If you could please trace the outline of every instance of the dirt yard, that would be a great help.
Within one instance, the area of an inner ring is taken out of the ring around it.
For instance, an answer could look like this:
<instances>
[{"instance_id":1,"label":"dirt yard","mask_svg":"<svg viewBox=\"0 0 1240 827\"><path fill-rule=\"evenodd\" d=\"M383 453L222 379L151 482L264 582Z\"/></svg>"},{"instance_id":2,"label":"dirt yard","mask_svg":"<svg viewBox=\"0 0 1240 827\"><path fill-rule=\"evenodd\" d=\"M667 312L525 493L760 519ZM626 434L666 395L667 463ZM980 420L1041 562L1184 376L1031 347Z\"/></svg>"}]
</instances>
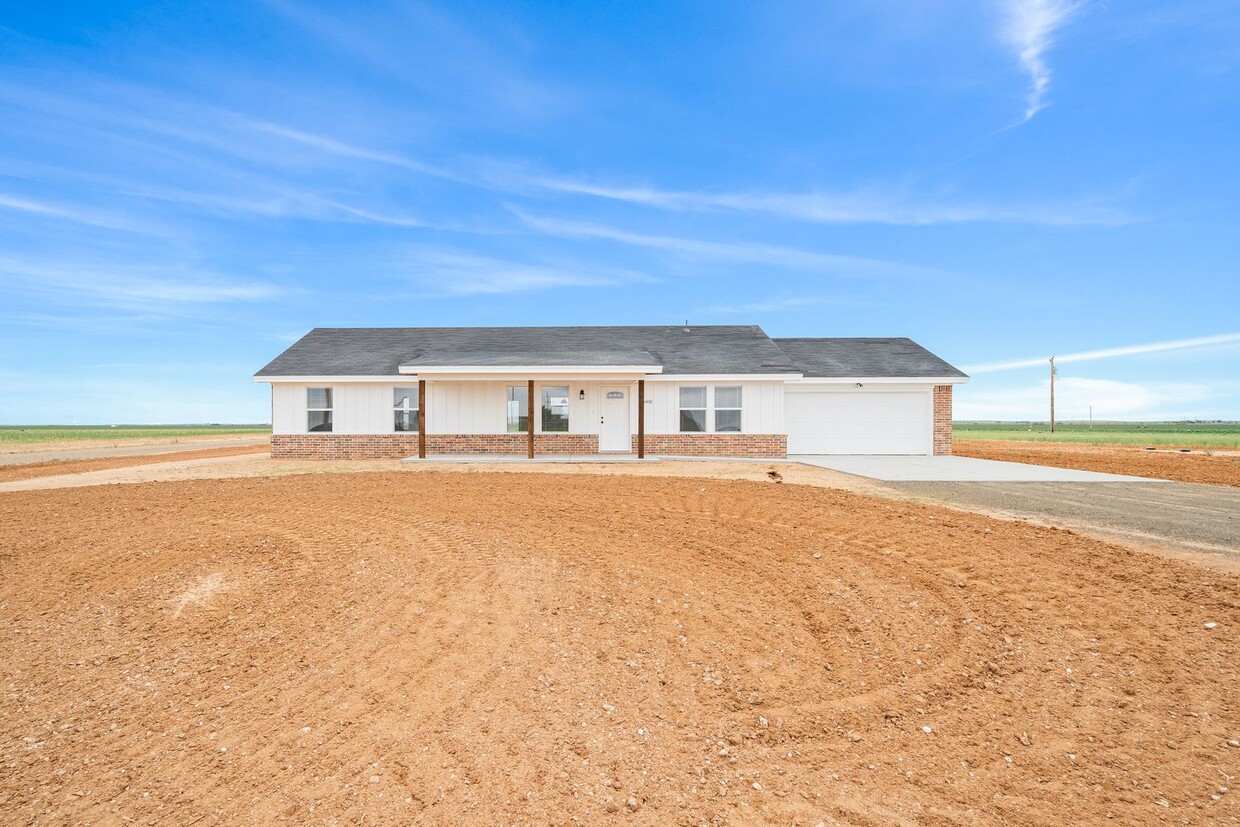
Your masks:
<instances>
[{"instance_id":1,"label":"dirt yard","mask_svg":"<svg viewBox=\"0 0 1240 827\"><path fill-rule=\"evenodd\" d=\"M1239 580L1051 529L839 491L765 482L525 473L438 473L429 471L193 481L0 493L0 812L16 823L665 824L937 824L1236 823L1240 742Z\"/></svg>"},{"instance_id":2,"label":"dirt yard","mask_svg":"<svg viewBox=\"0 0 1240 827\"><path fill-rule=\"evenodd\" d=\"M956 439L953 446L953 453L960 456L1033 464L1195 483L1240 486L1240 455L1235 452L1216 453L1212 456L1200 451L1181 453L1168 449L1149 451L1133 446L1100 446L1063 443L1054 444L1030 442L972 439Z\"/></svg>"},{"instance_id":3,"label":"dirt yard","mask_svg":"<svg viewBox=\"0 0 1240 827\"><path fill-rule=\"evenodd\" d=\"M237 456L270 452L268 444L252 445L190 450L147 455L119 456L74 460L61 460L0 466L0 483L5 482L96 471L209 458Z\"/></svg>"}]
</instances>

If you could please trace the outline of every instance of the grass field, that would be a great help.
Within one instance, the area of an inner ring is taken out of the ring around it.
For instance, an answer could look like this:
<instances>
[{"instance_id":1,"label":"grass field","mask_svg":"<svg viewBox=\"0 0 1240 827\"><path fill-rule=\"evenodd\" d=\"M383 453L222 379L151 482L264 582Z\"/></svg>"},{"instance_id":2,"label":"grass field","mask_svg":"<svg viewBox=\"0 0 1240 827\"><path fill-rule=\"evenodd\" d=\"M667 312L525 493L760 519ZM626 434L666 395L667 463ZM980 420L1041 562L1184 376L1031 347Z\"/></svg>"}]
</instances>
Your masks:
<instances>
[{"instance_id":1,"label":"grass field","mask_svg":"<svg viewBox=\"0 0 1240 827\"><path fill-rule=\"evenodd\" d=\"M1240 422L1096 422L1091 425L1080 422L1057 422L1055 433L1050 433L1048 422L955 422L953 426L954 436L959 439L978 439L1098 444L1143 445L1218 448L1240 448Z\"/></svg>"},{"instance_id":2,"label":"grass field","mask_svg":"<svg viewBox=\"0 0 1240 827\"><path fill-rule=\"evenodd\" d=\"M0 444L28 444L64 441L95 440L155 439L207 436L262 434L270 433L270 426L265 424L238 424L226 425L188 424L184 425L152 426L148 425L50 426L0 426Z\"/></svg>"}]
</instances>

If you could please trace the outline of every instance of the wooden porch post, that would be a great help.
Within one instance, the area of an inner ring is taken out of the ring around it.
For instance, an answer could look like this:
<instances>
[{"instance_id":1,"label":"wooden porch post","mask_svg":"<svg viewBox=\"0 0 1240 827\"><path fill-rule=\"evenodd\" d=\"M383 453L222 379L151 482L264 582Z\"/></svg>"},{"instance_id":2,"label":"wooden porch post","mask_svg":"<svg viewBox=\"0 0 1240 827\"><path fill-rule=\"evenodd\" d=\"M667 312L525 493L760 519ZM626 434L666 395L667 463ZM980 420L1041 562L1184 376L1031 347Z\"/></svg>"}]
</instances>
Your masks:
<instances>
[{"instance_id":1,"label":"wooden porch post","mask_svg":"<svg viewBox=\"0 0 1240 827\"><path fill-rule=\"evenodd\" d=\"M419 379L418 384L418 451L419 458L426 459L426 381Z\"/></svg>"},{"instance_id":2,"label":"wooden porch post","mask_svg":"<svg viewBox=\"0 0 1240 827\"><path fill-rule=\"evenodd\" d=\"M528 382L527 402L528 400L527 445L527 455L529 459L534 459L534 427L535 423L534 414L534 380L530 379Z\"/></svg>"},{"instance_id":3,"label":"wooden porch post","mask_svg":"<svg viewBox=\"0 0 1240 827\"><path fill-rule=\"evenodd\" d=\"M638 418L637 450L639 459L644 459L645 454L644 439L645 397L645 386L644 379L638 379Z\"/></svg>"}]
</instances>

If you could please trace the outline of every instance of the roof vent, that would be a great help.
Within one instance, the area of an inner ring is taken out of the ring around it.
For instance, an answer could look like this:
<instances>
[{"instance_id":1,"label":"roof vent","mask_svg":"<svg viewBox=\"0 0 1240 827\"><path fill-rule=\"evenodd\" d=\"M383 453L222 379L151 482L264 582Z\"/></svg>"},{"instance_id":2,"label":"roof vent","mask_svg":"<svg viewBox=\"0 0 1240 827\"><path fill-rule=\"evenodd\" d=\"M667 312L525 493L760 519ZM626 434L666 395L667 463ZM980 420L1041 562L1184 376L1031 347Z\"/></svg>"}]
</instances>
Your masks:
<instances>
[{"instance_id":1,"label":"roof vent","mask_svg":"<svg viewBox=\"0 0 1240 827\"><path fill-rule=\"evenodd\" d=\"M690 332L689 321L690 320L686 319L684 324L683 331L684 332L688 333Z\"/></svg>"}]
</instances>

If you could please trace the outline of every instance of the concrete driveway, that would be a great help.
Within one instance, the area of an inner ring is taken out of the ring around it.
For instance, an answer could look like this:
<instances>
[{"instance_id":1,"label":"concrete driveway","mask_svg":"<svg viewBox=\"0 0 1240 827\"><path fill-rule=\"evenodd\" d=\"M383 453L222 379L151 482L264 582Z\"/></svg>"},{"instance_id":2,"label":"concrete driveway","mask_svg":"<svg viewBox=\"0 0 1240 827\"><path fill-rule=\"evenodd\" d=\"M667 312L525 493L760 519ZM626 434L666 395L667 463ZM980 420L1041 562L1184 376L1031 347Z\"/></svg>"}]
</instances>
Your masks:
<instances>
[{"instance_id":1,"label":"concrete driveway","mask_svg":"<svg viewBox=\"0 0 1240 827\"><path fill-rule=\"evenodd\" d=\"M1135 483L1084 484L1080 483L930 482L896 482L887 486L904 493L995 516L1024 518L1139 545L1153 545L1216 556L1235 567L1240 566L1240 488L1145 480Z\"/></svg>"},{"instance_id":2,"label":"concrete driveway","mask_svg":"<svg viewBox=\"0 0 1240 827\"><path fill-rule=\"evenodd\" d=\"M934 482L1070 482L1074 483L1123 482L1162 483L1144 478L1035 465L951 456L837 456L798 455L789 456L789 460L837 471L889 482L921 481Z\"/></svg>"}]
</instances>

